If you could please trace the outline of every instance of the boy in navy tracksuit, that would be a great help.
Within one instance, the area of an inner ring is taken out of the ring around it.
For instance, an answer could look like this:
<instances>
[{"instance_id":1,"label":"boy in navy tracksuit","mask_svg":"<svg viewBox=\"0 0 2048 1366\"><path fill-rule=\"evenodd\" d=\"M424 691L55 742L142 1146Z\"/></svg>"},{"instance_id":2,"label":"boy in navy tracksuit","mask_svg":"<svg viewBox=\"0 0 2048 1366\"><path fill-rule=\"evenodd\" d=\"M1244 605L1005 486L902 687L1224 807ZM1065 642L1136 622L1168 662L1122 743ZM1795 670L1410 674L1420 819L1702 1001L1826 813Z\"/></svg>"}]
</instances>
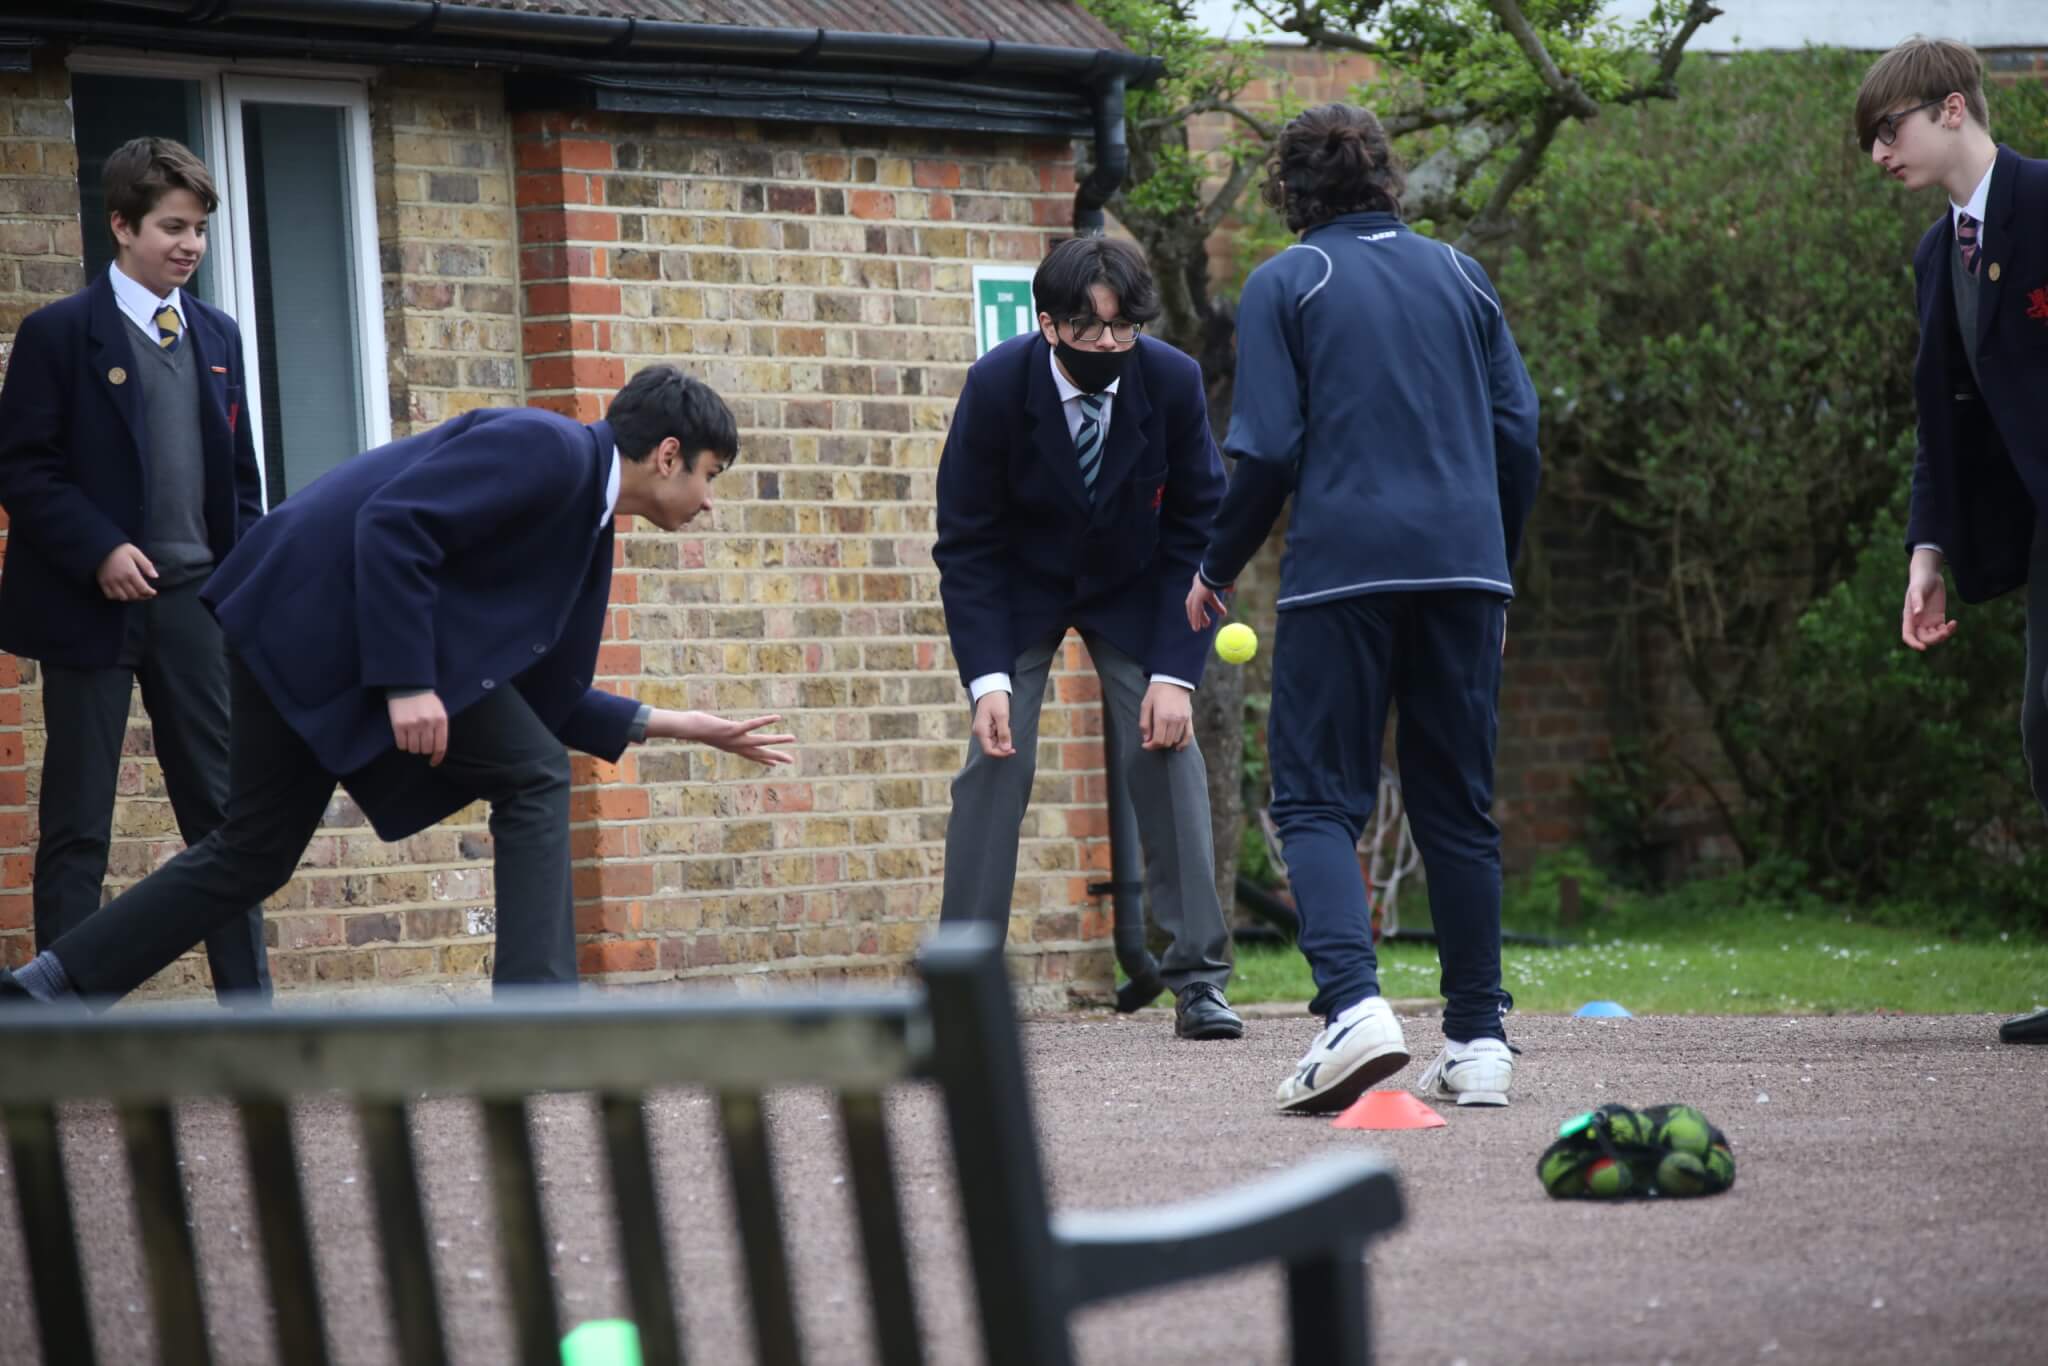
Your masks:
<instances>
[{"instance_id":1,"label":"boy in navy tracksuit","mask_svg":"<svg viewBox=\"0 0 2048 1366\"><path fill-rule=\"evenodd\" d=\"M1950 199L1914 254L1921 340L1914 375L1919 434L1906 548L1911 558L1900 627L1905 645L1922 652L1950 638L1957 624L1946 618L1944 560L1964 601L1983 602L2030 581L2027 631L2027 684L2022 707L2022 739L2036 796L2048 807L2048 533L2039 510L2048 507L2048 425L2041 420L2041 391L2048 382L2048 166L1992 142L1980 60L1973 50L1953 41L1913 37L1873 63L1859 90L1854 117L1861 146L1883 172L1910 189L1942 184ZM2048 1043L2048 1010L2006 1021L2000 1036L2009 1043Z\"/></svg>"},{"instance_id":2,"label":"boy in navy tracksuit","mask_svg":"<svg viewBox=\"0 0 2048 1366\"><path fill-rule=\"evenodd\" d=\"M1276 817L1318 993L1310 1008L1329 1023L1278 1091L1283 1111L1339 1110L1410 1060L1400 1027L1381 995L1356 847L1377 796L1381 741L1390 705L1398 705L1398 754L1408 815L1427 873L1441 957L1446 1049L1420 1080L1423 1092L1463 1104L1505 1104L1513 1067L1501 1020L1510 1000L1501 983L1499 834L1491 818L1499 675L1511 571L1538 482L1537 399L1490 282L1479 266L1447 245L1414 234L1398 218L1402 174L1376 118L1366 111L1335 104L1304 113L1285 129L1267 195L1303 238L1250 276L1241 301L1234 417L1225 444L1239 462L1187 606L1190 627L1206 627L1291 493L1294 500L1282 570L1269 738Z\"/></svg>"}]
</instances>

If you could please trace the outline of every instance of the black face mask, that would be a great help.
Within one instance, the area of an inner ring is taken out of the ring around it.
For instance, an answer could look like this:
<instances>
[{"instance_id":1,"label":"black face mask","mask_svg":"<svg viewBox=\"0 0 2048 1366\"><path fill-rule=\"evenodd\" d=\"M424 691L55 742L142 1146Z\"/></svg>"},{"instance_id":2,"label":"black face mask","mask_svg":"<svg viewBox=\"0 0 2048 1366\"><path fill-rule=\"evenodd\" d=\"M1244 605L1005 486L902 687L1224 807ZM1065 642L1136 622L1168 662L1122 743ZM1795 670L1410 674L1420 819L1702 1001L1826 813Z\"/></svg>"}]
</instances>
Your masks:
<instances>
[{"instance_id":1,"label":"black face mask","mask_svg":"<svg viewBox=\"0 0 2048 1366\"><path fill-rule=\"evenodd\" d=\"M1085 350L1059 340L1055 346L1055 352L1068 377L1086 394L1099 394L1118 379L1127 360L1135 352L1135 347L1114 351Z\"/></svg>"}]
</instances>

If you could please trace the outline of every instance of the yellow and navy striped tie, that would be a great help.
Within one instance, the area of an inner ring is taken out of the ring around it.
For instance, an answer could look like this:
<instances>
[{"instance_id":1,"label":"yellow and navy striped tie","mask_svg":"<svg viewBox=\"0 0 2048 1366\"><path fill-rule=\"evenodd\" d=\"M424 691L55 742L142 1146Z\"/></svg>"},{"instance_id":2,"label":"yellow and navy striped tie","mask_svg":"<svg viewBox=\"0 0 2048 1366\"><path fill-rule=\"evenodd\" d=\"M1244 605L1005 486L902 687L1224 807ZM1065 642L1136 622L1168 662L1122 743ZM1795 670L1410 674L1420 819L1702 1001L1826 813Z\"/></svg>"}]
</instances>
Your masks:
<instances>
[{"instance_id":1,"label":"yellow and navy striped tie","mask_svg":"<svg viewBox=\"0 0 2048 1366\"><path fill-rule=\"evenodd\" d=\"M153 316L159 335L159 347L167 351L174 351L181 341L183 326L181 318L173 306L166 302Z\"/></svg>"}]
</instances>

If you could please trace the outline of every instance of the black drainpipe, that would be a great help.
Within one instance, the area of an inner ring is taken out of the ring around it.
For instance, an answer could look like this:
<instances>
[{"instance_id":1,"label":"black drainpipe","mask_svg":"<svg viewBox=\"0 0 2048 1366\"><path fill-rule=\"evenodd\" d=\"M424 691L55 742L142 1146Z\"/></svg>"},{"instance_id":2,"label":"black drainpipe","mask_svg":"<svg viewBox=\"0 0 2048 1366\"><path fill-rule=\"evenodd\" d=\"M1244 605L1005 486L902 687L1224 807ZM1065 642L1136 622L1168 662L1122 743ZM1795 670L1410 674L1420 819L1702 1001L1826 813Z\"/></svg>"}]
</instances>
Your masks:
<instances>
[{"instance_id":1,"label":"black drainpipe","mask_svg":"<svg viewBox=\"0 0 2048 1366\"><path fill-rule=\"evenodd\" d=\"M1093 169L1076 189L1072 222L1076 236L1100 236L1105 230L1104 206L1124 180L1129 161L1125 119L1125 81L1122 75L1113 75L1102 81L1095 89L1093 107L1095 128Z\"/></svg>"}]
</instances>

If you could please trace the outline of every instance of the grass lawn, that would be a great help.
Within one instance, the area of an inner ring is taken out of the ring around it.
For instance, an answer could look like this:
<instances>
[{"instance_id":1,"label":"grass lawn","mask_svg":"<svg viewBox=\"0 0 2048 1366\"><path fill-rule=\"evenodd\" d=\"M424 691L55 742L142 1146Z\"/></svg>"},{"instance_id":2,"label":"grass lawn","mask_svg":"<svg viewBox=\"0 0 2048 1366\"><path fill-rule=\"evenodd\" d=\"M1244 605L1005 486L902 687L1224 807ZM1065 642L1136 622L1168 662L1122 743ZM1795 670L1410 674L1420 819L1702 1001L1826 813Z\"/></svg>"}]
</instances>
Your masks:
<instances>
[{"instance_id":1,"label":"grass lawn","mask_svg":"<svg viewBox=\"0 0 2048 1366\"><path fill-rule=\"evenodd\" d=\"M1718 910L1712 916L1655 915L1648 909L1593 917L1575 933L1544 932L1574 941L1568 948L1506 947L1503 978L1520 1011L1569 1012L1592 1000L1614 1000L1636 1014L1831 1013L1888 1010L1916 1013L2016 1013L2048 1004L2048 942L1994 933L1956 938L1944 932L1881 927L1818 914L1765 908ZM1315 992L1305 961L1292 946L1242 946L1229 996L1233 1002L1306 1001ZM1433 997L1439 988L1434 945L1393 943L1380 946L1381 989L1388 998ZM1403 927L1412 923L1404 895Z\"/></svg>"}]
</instances>

